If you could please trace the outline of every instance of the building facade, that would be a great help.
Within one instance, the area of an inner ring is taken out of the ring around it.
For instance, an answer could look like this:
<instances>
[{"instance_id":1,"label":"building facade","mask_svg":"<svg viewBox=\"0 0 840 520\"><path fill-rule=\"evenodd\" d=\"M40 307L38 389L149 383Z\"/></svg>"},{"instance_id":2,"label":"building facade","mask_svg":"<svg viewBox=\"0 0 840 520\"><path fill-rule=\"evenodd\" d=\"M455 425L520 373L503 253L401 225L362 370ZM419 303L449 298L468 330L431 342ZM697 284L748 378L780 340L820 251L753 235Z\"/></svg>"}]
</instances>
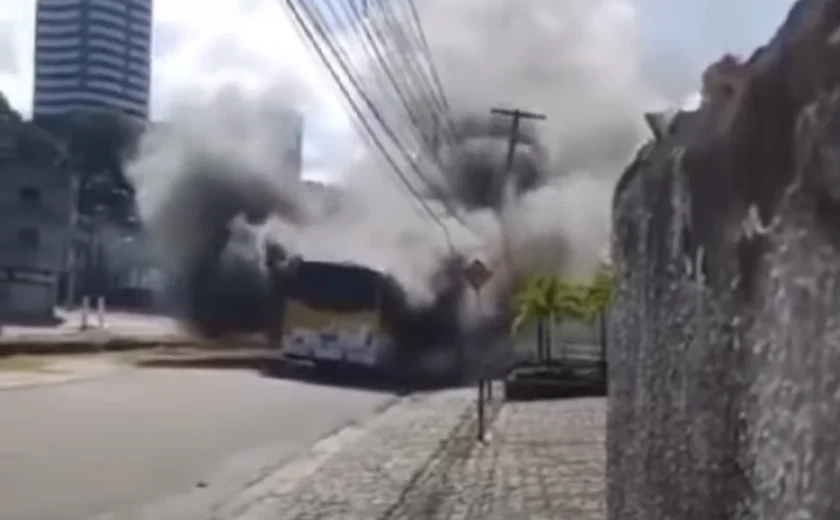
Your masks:
<instances>
[{"instance_id":1,"label":"building facade","mask_svg":"<svg viewBox=\"0 0 840 520\"><path fill-rule=\"evenodd\" d=\"M0 312L7 315L26 316L51 316L57 303L58 276L65 268L72 199L69 171L51 166L12 162L0 165L0 173L4 181L0 184Z\"/></svg>"},{"instance_id":2,"label":"building facade","mask_svg":"<svg viewBox=\"0 0 840 520\"><path fill-rule=\"evenodd\" d=\"M57 303L58 279L66 264L73 199L73 176L66 160L66 154L56 142L46 139L37 127L21 119L0 94L0 193L0 316L33 317L52 317Z\"/></svg>"},{"instance_id":3,"label":"building facade","mask_svg":"<svg viewBox=\"0 0 840 520\"><path fill-rule=\"evenodd\" d=\"M152 0L37 0L35 35L34 99L33 114L36 119L58 116L74 111L96 109L116 110L139 119L147 118L149 109L151 58Z\"/></svg>"}]
</instances>

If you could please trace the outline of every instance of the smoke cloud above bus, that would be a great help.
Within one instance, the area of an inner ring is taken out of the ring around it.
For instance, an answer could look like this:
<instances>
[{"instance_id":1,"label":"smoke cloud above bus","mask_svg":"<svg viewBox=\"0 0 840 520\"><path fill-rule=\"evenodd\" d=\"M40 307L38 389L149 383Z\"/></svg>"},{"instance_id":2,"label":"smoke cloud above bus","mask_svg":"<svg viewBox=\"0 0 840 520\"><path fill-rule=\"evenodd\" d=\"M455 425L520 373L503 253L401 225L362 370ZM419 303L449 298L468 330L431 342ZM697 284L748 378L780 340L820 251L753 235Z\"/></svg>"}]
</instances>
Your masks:
<instances>
[{"instance_id":1,"label":"smoke cloud above bus","mask_svg":"<svg viewBox=\"0 0 840 520\"><path fill-rule=\"evenodd\" d=\"M541 269L581 274L597 262L607 243L609 201L614 180L645 134L640 113L661 101L641 73L641 56L632 2L625 0L531 0L514 3L506 0L429 0L417 6L461 138L449 155L451 162L424 201L438 214L449 236L427 218L399 184L387 163L373 150L352 161L337 175L337 186L315 191L284 171L273 117L278 111L293 108L297 96L255 96L231 89L205 103L188 104L174 113L166 128L149 131L127 170L137 190L140 213L165 267L173 274L192 325L233 330L257 328L264 319L269 287L265 261L266 244L316 260L357 263L390 273L416 308L431 305L445 284L457 283L439 273L456 256L479 256L495 266L504 249L510 252L510 265L519 270ZM500 200L491 180L504 174L509 120L489 114L493 106L520 108L545 114L548 119L524 126L512 173L523 192L505 205L503 230L494 211ZM443 209L455 208L466 228ZM496 291L509 278L498 273ZM464 317L474 316L477 308L464 308Z\"/></svg>"}]
</instances>

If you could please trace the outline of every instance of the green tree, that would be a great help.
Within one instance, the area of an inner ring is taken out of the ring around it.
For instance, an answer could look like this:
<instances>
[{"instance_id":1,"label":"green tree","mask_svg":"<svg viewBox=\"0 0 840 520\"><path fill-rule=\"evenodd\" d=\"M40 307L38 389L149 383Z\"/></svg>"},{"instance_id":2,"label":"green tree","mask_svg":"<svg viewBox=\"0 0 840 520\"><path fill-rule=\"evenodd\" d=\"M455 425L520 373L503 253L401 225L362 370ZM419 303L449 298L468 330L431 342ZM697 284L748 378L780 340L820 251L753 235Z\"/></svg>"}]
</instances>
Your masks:
<instances>
[{"instance_id":1,"label":"green tree","mask_svg":"<svg viewBox=\"0 0 840 520\"><path fill-rule=\"evenodd\" d=\"M565 280L558 277L539 275L529 277L524 280L516 294L515 308L516 312L512 327L514 333L520 331L523 327L540 319L568 321L583 321L592 322L598 319L608 307L612 299L614 290L614 280L611 270L605 267L600 269L592 278L583 282Z\"/></svg>"},{"instance_id":2,"label":"green tree","mask_svg":"<svg viewBox=\"0 0 840 520\"><path fill-rule=\"evenodd\" d=\"M590 319L595 319L606 311L613 299L615 290L615 280L613 270L603 265L596 273L587 287L588 293L587 298L590 312L595 314Z\"/></svg>"}]
</instances>

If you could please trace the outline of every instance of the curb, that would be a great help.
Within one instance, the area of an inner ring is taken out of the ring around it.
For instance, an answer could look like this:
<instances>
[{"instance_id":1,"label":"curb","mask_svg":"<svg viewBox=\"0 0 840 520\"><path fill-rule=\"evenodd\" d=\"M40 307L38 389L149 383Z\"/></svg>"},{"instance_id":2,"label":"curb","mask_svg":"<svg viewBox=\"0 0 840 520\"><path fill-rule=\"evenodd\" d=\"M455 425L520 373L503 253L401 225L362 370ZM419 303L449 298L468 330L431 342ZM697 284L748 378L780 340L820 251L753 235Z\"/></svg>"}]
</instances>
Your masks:
<instances>
[{"instance_id":1,"label":"curb","mask_svg":"<svg viewBox=\"0 0 840 520\"><path fill-rule=\"evenodd\" d=\"M12 339L0 337L0 356L23 355L89 354L105 352L115 352L146 349L157 347L171 347L195 344L198 340L194 338L165 336L160 337L142 338L108 335L93 334L88 336L82 335L51 337L25 336Z\"/></svg>"}]
</instances>

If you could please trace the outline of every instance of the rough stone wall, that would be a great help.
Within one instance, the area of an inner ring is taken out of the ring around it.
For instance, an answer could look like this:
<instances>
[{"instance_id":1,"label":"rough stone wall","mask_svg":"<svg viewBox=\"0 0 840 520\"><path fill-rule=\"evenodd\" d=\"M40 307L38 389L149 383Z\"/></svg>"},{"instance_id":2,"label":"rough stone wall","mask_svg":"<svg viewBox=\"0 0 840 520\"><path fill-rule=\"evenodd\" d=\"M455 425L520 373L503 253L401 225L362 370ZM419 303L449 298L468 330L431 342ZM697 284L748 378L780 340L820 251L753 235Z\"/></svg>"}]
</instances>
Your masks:
<instances>
[{"instance_id":1,"label":"rough stone wall","mask_svg":"<svg viewBox=\"0 0 840 520\"><path fill-rule=\"evenodd\" d=\"M704 103L698 111L677 116L666 133L642 148L617 185L614 203L614 258L620 284L609 327L608 503L610 520L838 519L840 511L840 0L799 0L775 38L744 62L728 56L709 68L704 76Z\"/></svg>"}]
</instances>

